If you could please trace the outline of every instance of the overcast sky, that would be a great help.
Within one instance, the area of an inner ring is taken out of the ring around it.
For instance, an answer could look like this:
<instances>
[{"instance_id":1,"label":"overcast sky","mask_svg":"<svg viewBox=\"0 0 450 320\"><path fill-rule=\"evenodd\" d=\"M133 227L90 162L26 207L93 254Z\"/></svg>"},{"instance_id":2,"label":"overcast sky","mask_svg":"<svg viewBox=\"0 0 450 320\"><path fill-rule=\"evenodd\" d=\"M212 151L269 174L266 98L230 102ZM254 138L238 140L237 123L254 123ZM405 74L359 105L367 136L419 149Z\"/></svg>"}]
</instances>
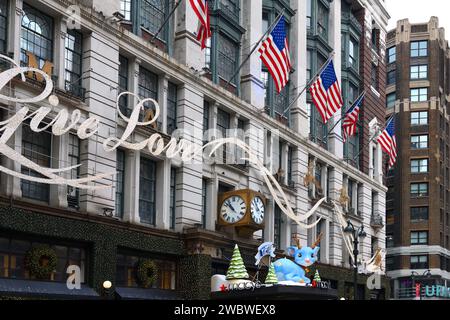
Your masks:
<instances>
[{"instance_id":1,"label":"overcast sky","mask_svg":"<svg viewBox=\"0 0 450 320\"><path fill-rule=\"evenodd\" d=\"M444 27L446 30L446 38L450 40L450 1L446 0L386 0L388 11L391 16L391 19L389 23L389 30L396 27L396 21L406 18L409 18L410 22L414 23L421 22L428 22L431 16L439 16L439 23L440 27Z\"/></svg>"}]
</instances>

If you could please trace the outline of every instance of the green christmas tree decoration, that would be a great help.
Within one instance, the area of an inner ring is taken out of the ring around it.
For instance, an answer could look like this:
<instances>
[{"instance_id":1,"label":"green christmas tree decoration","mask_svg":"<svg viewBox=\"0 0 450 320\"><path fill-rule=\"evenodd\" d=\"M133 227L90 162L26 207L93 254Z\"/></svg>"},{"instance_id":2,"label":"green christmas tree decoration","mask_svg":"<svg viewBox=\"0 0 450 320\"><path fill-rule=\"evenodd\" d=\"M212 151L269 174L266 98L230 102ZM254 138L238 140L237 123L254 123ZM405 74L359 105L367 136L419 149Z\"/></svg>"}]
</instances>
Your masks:
<instances>
[{"instance_id":1,"label":"green christmas tree decoration","mask_svg":"<svg viewBox=\"0 0 450 320\"><path fill-rule=\"evenodd\" d=\"M237 245L236 245L234 249L229 268L228 269L226 277L227 280L242 280L250 278L245 267L241 254Z\"/></svg>"},{"instance_id":2,"label":"green christmas tree decoration","mask_svg":"<svg viewBox=\"0 0 450 320\"><path fill-rule=\"evenodd\" d=\"M316 270L314 277L314 281L318 282L322 282L321 281L320 275L318 270Z\"/></svg>"},{"instance_id":3,"label":"green christmas tree decoration","mask_svg":"<svg viewBox=\"0 0 450 320\"><path fill-rule=\"evenodd\" d=\"M265 284L278 284L278 280L276 275L273 263L270 264L270 265L268 274L265 281Z\"/></svg>"}]
</instances>

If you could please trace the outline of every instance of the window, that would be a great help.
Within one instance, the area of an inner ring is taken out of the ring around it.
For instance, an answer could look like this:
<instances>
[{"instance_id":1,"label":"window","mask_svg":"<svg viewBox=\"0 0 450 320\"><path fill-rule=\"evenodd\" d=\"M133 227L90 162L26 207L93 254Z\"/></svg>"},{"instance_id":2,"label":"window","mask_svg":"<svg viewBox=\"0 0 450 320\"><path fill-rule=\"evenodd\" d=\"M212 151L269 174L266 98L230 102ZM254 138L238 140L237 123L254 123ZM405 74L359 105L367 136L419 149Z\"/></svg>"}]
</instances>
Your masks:
<instances>
[{"instance_id":1,"label":"window","mask_svg":"<svg viewBox=\"0 0 450 320\"><path fill-rule=\"evenodd\" d=\"M231 117L229 113L226 112L221 109L218 109L217 122L217 129L221 135L218 136L218 138L227 138L229 133L227 132L230 128L231 121ZM222 148L223 152L223 164L227 163L227 150L231 147L224 144Z\"/></svg>"},{"instance_id":2,"label":"window","mask_svg":"<svg viewBox=\"0 0 450 320\"><path fill-rule=\"evenodd\" d=\"M429 267L428 260L428 256L424 255L420 255L422 256L411 256L410 259L410 265L411 269L428 269Z\"/></svg>"},{"instance_id":3,"label":"window","mask_svg":"<svg viewBox=\"0 0 450 320\"><path fill-rule=\"evenodd\" d=\"M428 113L427 111L424 111L420 112L411 112L411 125L414 126L424 125L428 125Z\"/></svg>"},{"instance_id":4,"label":"window","mask_svg":"<svg viewBox=\"0 0 450 320\"><path fill-rule=\"evenodd\" d=\"M82 86L82 34L76 31L72 30L68 30L65 40L65 90L78 97L84 99L84 90Z\"/></svg>"},{"instance_id":5,"label":"window","mask_svg":"<svg viewBox=\"0 0 450 320\"><path fill-rule=\"evenodd\" d=\"M396 99L396 94L395 92L393 93L388 94L386 98L387 100L387 108L391 108L395 107Z\"/></svg>"},{"instance_id":6,"label":"window","mask_svg":"<svg viewBox=\"0 0 450 320\"><path fill-rule=\"evenodd\" d=\"M288 185L290 186L294 186L293 175L293 159L294 151L292 147L288 147L288 164L287 173Z\"/></svg>"},{"instance_id":7,"label":"window","mask_svg":"<svg viewBox=\"0 0 450 320\"><path fill-rule=\"evenodd\" d=\"M387 85L391 85L396 84L396 70L394 70L387 73Z\"/></svg>"},{"instance_id":8,"label":"window","mask_svg":"<svg viewBox=\"0 0 450 320\"><path fill-rule=\"evenodd\" d=\"M209 129L209 121L210 105L208 101L204 101L203 118L203 133L204 131L203 143L204 145L208 143L209 139L210 138L206 135Z\"/></svg>"},{"instance_id":9,"label":"window","mask_svg":"<svg viewBox=\"0 0 450 320\"><path fill-rule=\"evenodd\" d=\"M116 173L117 173L116 178L116 194L115 209L115 213L116 217L123 218L124 210L124 198L125 192L124 194L125 186L125 152L119 149L117 150Z\"/></svg>"},{"instance_id":10,"label":"window","mask_svg":"<svg viewBox=\"0 0 450 320\"><path fill-rule=\"evenodd\" d=\"M428 149L428 135L413 135L415 136L411 136L411 148L414 149Z\"/></svg>"},{"instance_id":11,"label":"window","mask_svg":"<svg viewBox=\"0 0 450 320\"><path fill-rule=\"evenodd\" d=\"M221 3L220 7L224 12L225 13L234 20L234 21L239 23L240 19L240 0L220 0L220 4Z\"/></svg>"},{"instance_id":12,"label":"window","mask_svg":"<svg viewBox=\"0 0 450 320\"><path fill-rule=\"evenodd\" d=\"M29 65L28 57L26 53L27 51L31 53L36 57L38 66L41 70L44 66L46 61L53 61L53 22L52 18L33 8L24 3L23 10L24 11L21 24L22 25L21 36L21 59L22 65Z\"/></svg>"},{"instance_id":13,"label":"window","mask_svg":"<svg viewBox=\"0 0 450 320\"><path fill-rule=\"evenodd\" d=\"M281 237L282 229L281 231L282 219L282 214L281 210L277 204L275 204L274 217L274 244L276 248L281 248Z\"/></svg>"},{"instance_id":14,"label":"window","mask_svg":"<svg viewBox=\"0 0 450 320\"><path fill-rule=\"evenodd\" d=\"M126 21L130 21L131 20L131 16L132 0L121 0L120 7L120 11L123 15L124 16Z\"/></svg>"},{"instance_id":15,"label":"window","mask_svg":"<svg viewBox=\"0 0 450 320\"><path fill-rule=\"evenodd\" d=\"M428 88L420 88L416 89L411 89L411 102L424 102L428 100Z\"/></svg>"},{"instance_id":16,"label":"window","mask_svg":"<svg viewBox=\"0 0 450 320\"><path fill-rule=\"evenodd\" d=\"M210 70L211 70L211 38L209 38L206 40L205 57L205 67Z\"/></svg>"},{"instance_id":17,"label":"window","mask_svg":"<svg viewBox=\"0 0 450 320\"><path fill-rule=\"evenodd\" d=\"M426 231L422 231L420 232L411 232L411 245L427 245L428 243L428 232Z\"/></svg>"},{"instance_id":18,"label":"window","mask_svg":"<svg viewBox=\"0 0 450 320\"><path fill-rule=\"evenodd\" d=\"M81 283L86 283L86 253L83 248L74 246L67 246L44 243L40 240L22 240L10 238L4 236L0 238L0 278L5 278L27 280L35 280L34 276L30 275L29 271L25 267L25 257L27 253L31 248L39 246L49 246L56 252L57 258L57 265L55 271L46 279L38 279L55 282L65 283L69 275L66 272L68 266L73 265L79 266L81 270Z\"/></svg>"},{"instance_id":19,"label":"window","mask_svg":"<svg viewBox=\"0 0 450 320\"><path fill-rule=\"evenodd\" d=\"M378 83L379 85L378 76L378 66L374 63L372 63L371 68L371 85L374 89L378 90Z\"/></svg>"},{"instance_id":20,"label":"window","mask_svg":"<svg viewBox=\"0 0 450 320\"><path fill-rule=\"evenodd\" d=\"M328 39L328 35L329 11L321 2L322 1L317 1L318 8L317 13L317 31L320 36L327 40Z\"/></svg>"},{"instance_id":21,"label":"window","mask_svg":"<svg viewBox=\"0 0 450 320\"><path fill-rule=\"evenodd\" d=\"M227 82L231 79L234 74L236 70L237 64L237 44L227 37L226 37L221 34L219 35L218 54L218 62L217 66L218 76L222 78L223 80ZM236 76L231 83L237 83L238 76Z\"/></svg>"},{"instance_id":22,"label":"window","mask_svg":"<svg viewBox=\"0 0 450 320\"><path fill-rule=\"evenodd\" d=\"M313 54L311 50L307 50L307 63L306 67L307 71L306 70L307 74L306 76L308 81L311 80L312 76L312 54Z\"/></svg>"},{"instance_id":23,"label":"window","mask_svg":"<svg viewBox=\"0 0 450 320\"><path fill-rule=\"evenodd\" d=\"M387 60L388 64L396 62L396 47L392 47L388 49Z\"/></svg>"},{"instance_id":24,"label":"window","mask_svg":"<svg viewBox=\"0 0 450 320\"><path fill-rule=\"evenodd\" d=\"M207 189L208 181L205 179L203 179L202 182L202 226L205 230L206 229L207 205L207 198L208 200Z\"/></svg>"},{"instance_id":25,"label":"window","mask_svg":"<svg viewBox=\"0 0 450 320\"><path fill-rule=\"evenodd\" d=\"M386 248L393 248L395 245L394 241L394 237L393 234L387 234L386 237Z\"/></svg>"},{"instance_id":26,"label":"window","mask_svg":"<svg viewBox=\"0 0 450 320\"><path fill-rule=\"evenodd\" d=\"M412 197L416 198L423 197L428 197L429 195L429 184L427 183L412 183L410 189L411 198Z\"/></svg>"},{"instance_id":27,"label":"window","mask_svg":"<svg viewBox=\"0 0 450 320\"><path fill-rule=\"evenodd\" d=\"M428 42L426 41L417 41L415 42L411 42L411 57L424 57L428 56Z\"/></svg>"},{"instance_id":28,"label":"window","mask_svg":"<svg viewBox=\"0 0 450 320\"><path fill-rule=\"evenodd\" d=\"M141 26L147 30L152 34L155 35L163 25L166 18L167 11L168 7L168 1L164 0L141 0L140 16L141 22ZM158 37L161 40L165 41L167 38L167 23L163 28Z\"/></svg>"},{"instance_id":29,"label":"window","mask_svg":"<svg viewBox=\"0 0 450 320\"><path fill-rule=\"evenodd\" d=\"M32 131L29 126L29 122L22 125L22 155L41 166L49 168L51 167L51 152L52 136L50 131L46 131L38 133ZM25 180L21 180L22 197L40 201L49 202L49 185ZM26 167L22 166L21 173L27 175L34 177L42 177L40 174Z\"/></svg>"},{"instance_id":30,"label":"window","mask_svg":"<svg viewBox=\"0 0 450 320\"><path fill-rule=\"evenodd\" d=\"M412 207L410 212L411 214L411 221L415 222L424 221L428 221L429 213L429 208L427 207Z\"/></svg>"},{"instance_id":31,"label":"window","mask_svg":"<svg viewBox=\"0 0 450 320\"><path fill-rule=\"evenodd\" d=\"M423 79L427 79L428 77L428 65L418 65L416 66L411 66L410 69L410 76L411 80Z\"/></svg>"},{"instance_id":32,"label":"window","mask_svg":"<svg viewBox=\"0 0 450 320\"><path fill-rule=\"evenodd\" d=\"M140 176L139 199L139 213L140 219L142 223L146 223L152 225L156 225L156 209L155 205L156 191L156 163L146 158L140 158Z\"/></svg>"},{"instance_id":33,"label":"window","mask_svg":"<svg viewBox=\"0 0 450 320\"><path fill-rule=\"evenodd\" d=\"M309 31L312 27L312 0L307 0L306 14L307 22L307 28Z\"/></svg>"},{"instance_id":34,"label":"window","mask_svg":"<svg viewBox=\"0 0 450 320\"><path fill-rule=\"evenodd\" d=\"M70 166L78 166L80 163L80 140L76 134L69 134L69 146L68 144L69 151L68 155ZM67 186L67 200L69 208L79 209L79 189L71 187L72 186ZM71 175L70 179L74 180L78 179L80 174L79 167L71 170Z\"/></svg>"},{"instance_id":35,"label":"window","mask_svg":"<svg viewBox=\"0 0 450 320\"><path fill-rule=\"evenodd\" d=\"M172 167L171 171L170 182L170 228L174 230L175 230L176 220L176 169Z\"/></svg>"},{"instance_id":36,"label":"window","mask_svg":"<svg viewBox=\"0 0 450 320\"><path fill-rule=\"evenodd\" d=\"M377 28L373 28L372 31L371 36L372 48L376 51L378 52L379 46L379 33L380 33L378 29Z\"/></svg>"},{"instance_id":37,"label":"window","mask_svg":"<svg viewBox=\"0 0 450 320\"><path fill-rule=\"evenodd\" d=\"M138 90L140 98L144 99L151 98L157 101L158 99L158 76L155 74L140 66L139 73L139 81ZM149 103L144 103L144 107L146 110L144 114L141 113L141 120L144 119L149 109L155 112L154 106Z\"/></svg>"},{"instance_id":38,"label":"window","mask_svg":"<svg viewBox=\"0 0 450 320\"><path fill-rule=\"evenodd\" d=\"M411 160L411 173L428 173L428 159L414 159L416 160Z\"/></svg>"},{"instance_id":39,"label":"window","mask_svg":"<svg viewBox=\"0 0 450 320\"><path fill-rule=\"evenodd\" d=\"M167 109L167 132L170 136L177 128L177 93L178 89L176 85L170 82L168 84L168 93L167 98L168 102Z\"/></svg>"},{"instance_id":40,"label":"window","mask_svg":"<svg viewBox=\"0 0 450 320\"><path fill-rule=\"evenodd\" d=\"M354 68L357 69L358 69L358 61L359 59L358 54L358 50L359 46L354 40L350 39L349 44L349 65Z\"/></svg>"},{"instance_id":41,"label":"window","mask_svg":"<svg viewBox=\"0 0 450 320\"><path fill-rule=\"evenodd\" d=\"M128 81L129 63L127 58L121 55L119 57L119 91L120 89L119 94L123 92L128 92L129 90ZM128 96L126 95L122 95L119 101L119 107L121 111L125 116L129 116L130 115L130 111L128 105Z\"/></svg>"},{"instance_id":42,"label":"window","mask_svg":"<svg viewBox=\"0 0 450 320\"><path fill-rule=\"evenodd\" d=\"M8 10L9 6L8 5L8 1L1 1L0 4L0 52L2 53L6 53L7 49L7 35L8 29L7 31L8 21Z\"/></svg>"}]
</instances>

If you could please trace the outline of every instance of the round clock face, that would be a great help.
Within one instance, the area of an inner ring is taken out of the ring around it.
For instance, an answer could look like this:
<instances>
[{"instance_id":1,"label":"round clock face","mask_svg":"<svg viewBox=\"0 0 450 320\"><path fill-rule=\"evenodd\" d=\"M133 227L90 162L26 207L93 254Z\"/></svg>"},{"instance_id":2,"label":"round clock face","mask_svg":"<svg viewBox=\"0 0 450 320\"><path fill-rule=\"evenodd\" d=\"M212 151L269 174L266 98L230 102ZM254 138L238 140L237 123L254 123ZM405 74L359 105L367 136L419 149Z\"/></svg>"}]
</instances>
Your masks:
<instances>
[{"instance_id":1,"label":"round clock face","mask_svg":"<svg viewBox=\"0 0 450 320\"><path fill-rule=\"evenodd\" d=\"M244 218L246 211L246 204L243 198L236 196L232 196L224 201L222 205L220 213L223 220L228 223L232 224L236 223L240 221Z\"/></svg>"},{"instance_id":2,"label":"round clock face","mask_svg":"<svg viewBox=\"0 0 450 320\"><path fill-rule=\"evenodd\" d=\"M251 203L251 215L254 222L258 224L262 224L264 220L265 209L263 201L260 197L254 197Z\"/></svg>"}]
</instances>

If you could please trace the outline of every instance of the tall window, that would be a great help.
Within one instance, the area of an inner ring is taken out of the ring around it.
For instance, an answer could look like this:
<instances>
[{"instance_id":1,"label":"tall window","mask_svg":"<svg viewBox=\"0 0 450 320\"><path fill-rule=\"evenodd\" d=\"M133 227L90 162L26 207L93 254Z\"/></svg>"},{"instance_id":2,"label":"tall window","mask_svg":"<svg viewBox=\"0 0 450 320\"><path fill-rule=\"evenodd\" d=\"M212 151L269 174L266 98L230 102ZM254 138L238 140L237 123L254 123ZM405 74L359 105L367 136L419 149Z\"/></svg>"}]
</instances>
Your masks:
<instances>
[{"instance_id":1,"label":"tall window","mask_svg":"<svg viewBox=\"0 0 450 320\"><path fill-rule=\"evenodd\" d=\"M156 197L156 163L149 159L141 157L140 162L140 170L139 203L139 214L141 222L152 225L156 225L156 205L155 201Z\"/></svg>"},{"instance_id":2,"label":"tall window","mask_svg":"<svg viewBox=\"0 0 450 320\"><path fill-rule=\"evenodd\" d=\"M230 118L230 114L226 112L221 109L218 110L217 123L217 129L221 134L221 138L227 138L229 133L228 131L230 128L230 123L231 125ZM230 146L225 145L221 148L223 148L223 163L227 163L227 154L228 154L227 150Z\"/></svg>"},{"instance_id":3,"label":"tall window","mask_svg":"<svg viewBox=\"0 0 450 320\"><path fill-rule=\"evenodd\" d=\"M410 93L411 98L411 102L426 102L428 99L428 88L419 88L415 89L411 89Z\"/></svg>"},{"instance_id":4,"label":"tall window","mask_svg":"<svg viewBox=\"0 0 450 320\"><path fill-rule=\"evenodd\" d=\"M9 5L8 7L8 2L7 0L5 1L1 1L0 4L0 52L2 53L6 53L7 49L7 37L8 15L8 11Z\"/></svg>"},{"instance_id":5,"label":"tall window","mask_svg":"<svg viewBox=\"0 0 450 320\"><path fill-rule=\"evenodd\" d=\"M428 78L428 65L418 65L414 66L411 66L410 69L410 76L411 80L426 79Z\"/></svg>"},{"instance_id":6,"label":"tall window","mask_svg":"<svg viewBox=\"0 0 450 320\"><path fill-rule=\"evenodd\" d=\"M411 256L410 259L410 268L413 269L427 269L429 268L428 257L427 255L422 255L420 256Z\"/></svg>"},{"instance_id":7,"label":"tall window","mask_svg":"<svg viewBox=\"0 0 450 320\"><path fill-rule=\"evenodd\" d=\"M121 6L120 7L120 11L123 15L124 16L126 21L130 21L131 19L131 18L132 0L121 0L120 2Z\"/></svg>"},{"instance_id":8,"label":"tall window","mask_svg":"<svg viewBox=\"0 0 450 320\"><path fill-rule=\"evenodd\" d=\"M177 93L178 89L176 85L170 82L168 84L168 94L167 98L168 102L167 109L167 132L170 136L177 128Z\"/></svg>"},{"instance_id":9,"label":"tall window","mask_svg":"<svg viewBox=\"0 0 450 320\"><path fill-rule=\"evenodd\" d=\"M411 125L414 126L428 125L428 113L427 111L423 111L421 112L411 112Z\"/></svg>"},{"instance_id":10,"label":"tall window","mask_svg":"<svg viewBox=\"0 0 450 320\"><path fill-rule=\"evenodd\" d=\"M209 38L206 40L205 57L205 67L209 69L211 69L211 38Z\"/></svg>"},{"instance_id":11,"label":"tall window","mask_svg":"<svg viewBox=\"0 0 450 320\"><path fill-rule=\"evenodd\" d=\"M125 186L125 152L119 149L117 150L116 173L116 192L115 213L116 217L123 218L125 193L124 194Z\"/></svg>"},{"instance_id":12,"label":"tall window","mask_svg":"<svg viewBox=\"0 0 450 320\"><path fill-rule=\"evenodd\" d=\"M203 179L202 182L202 226L205 230L206 229L206 225L207 209L207 183L208 183L206 179Z\"/></svg>"},{"instance_id":13,"label":"tall window","mask_svg":"<svg viewBox=\"0 0 450 320\"><path fill-rule=\"evenodd\" d=\"M429 184L427 183L412 183L411 186L410 191L411 197L416 198L424 197L428 197L429 193Z\"/></svg>"},{"instance_id":14,"label":"tall window","mask_svg":"<svg viewBox=\"0 0 450 320\"><path fill-rule=\"evenodd\" d=\"M358 69L358 65L359 55L358 51L359 45L352 39L350 39L349 44L349 65L354 68L357 69Z\"/></svg>"},{"instance_id":15,"label":"tall window","mask_svg":"<svg viewBox=\"0 0 450 320\"><path fill-rule=\"evenodd\" d=\"M148 30L151 34L155 35L163 25L166 18L168 6L168 0L141 0L140 16L141 20L141 26ZM167 38L167 23L166 25L158 36L161 40L165 41Z\"/></svg>"},{"instance_id":16,"label":"tall window","mask_svg":"<svg viewBox=\"0 0 450 320\"><path fill-rule=\"evenodd\" d=\"M288 184L289 186L293 186L294 185L293 176L293 159L294 151L292 147L288 147L288 163L287 174Z\"/></svg>"},{"instance_id":17,"label":"tall window","mask_svg":"<svg viewBox=\"0 0 450 320\"><path fill-rule=\"evenodd\" d=\"M387 95L386 100L387 108L393 108L395 106L396 100L396 93L394 92L395 93L391 93Z\"/></svg>"},{"instance_id":18,"label":"tall window","mask_svg":"<svg viewBox=\"0 0 450 320\"><path fill-rule=\"evenodd\" d=\"M77 135L73 134L69 134L69 153L68 155L70 166L76 166L80 164L80 141ZM68 206L72 208L79 209L79 189L68 186L68 191L67 198ZM78 179L80 174L79 167L71 170L71 179Z\"/></svg>"},{"instance_id":19,"label":"tall window","mask_svg":"<svg viewBox=\"0 0 450 320\"><path fill-rule=\"evenodd\" d=\"M410 211L410 219L413 223L414 222L428 221L429 215L429 208L427 207L412 207Z\"/></svg>"},{"instance_id":20,"label":"tall window","mask_svg":"<svg viewBox=\"0 0 450 320\"><path fill-rule=\"evenodd\" d=\"M317 31L320 36L327 40L328 38L329 11L321 1L317 1L318 8L317 13Z\"/></svg>"},{"instance_id":21,"label":"tall window","mask_svg":"<svg viewBox=\"0 0 450 320\"><path fill-rule=\"evenodd\" d=\"M421 232L414 231L416 232L411 232L411 245L427 245L428 243L428 231L419 231Z\"/></svg>"},{"instance_id":22,"label":"tall window","mask_svg":"<svg viewBox=\"0 0 450 320\"><path fill-rule=\"evenodd\" d=\"M275 204L274 217L274 244L276 248L281 248L281 237L282 229L281 231L282 219L282 214L281 210L277 204Z\"/></svg>"},{"instance_id":23,"label":"tall window","mask_svg":"<svg viewBox=\"0 0 450 320\"><path fill-rule=\"evenodd\" d=\"M119 87L120 93L129 91L128 81L129 63L127 58L121 55L119 57ZM125 116L129 116L130 112L128 105L128 96L126 95L122 95L119 101L119 106L121 111Z\"/></svg>"},{"instance_id":24,"label":"tall window","mask_svg":"<svg viewBox=\"0 0 450 320\"><path fill-rule=\"evenodd\" d=\"M220 0L220 8L231 18L236 22L239 22L240 18L240 0Z\"/></svg>"},{"instance_id":25,"label":"tall window","mask_svg":"<svg viewBox=\"0 0 450 320\"><path fill-rule=\"evenodd\" d=\"M21 61L23 65L29 65L28 56L26 55L26 51L31 52L36 57L39 68L43 68L46 61L53 61L53 19L50 17L24 3L23 10L24 11L21 24L22 25L21 36Z\"/></svg>"},{"instance_id":26,"label":"tall window","mask_svg":"<svg viewBox=\"0 0 450 320\"><path fill-rule=\"evenodd\" d=\"M218 54L218 61L217 68L218 76L222 78L224 81L228 82L234 74L237 67L238 57L237 51L238 51L236 43L227 37L221 34L219 35ZM238 76L233 79L232 83L237 83Z\"/></svg>"},{"instance_id":27,"label":"tall window","mask_svg":"<svg viewBox=\"0 0 450 320\"><path fill-rule=\"evenodd\" d=\"M411 148L414 149L428 149L428 135L415 135L411 136Z\"/></svg>"},{"instance_id":28,"label":"tall window","mask_svg":"<svg viewBox=\"0 0 450 320\"><path fill-rule=\"evenodd\" d=\"M413 159L415 160L411 160L411 173L428 173L428 159Z\"/></svg>"},{"instance_id":29,"label":"tall window","mask_svg":"<svg viewBox=\"0 0 450 320\"><path fill-rule=\"evenodd\" d=\"M52 136L50 131L46 131L38 133L33 132L29 126L29 124L22 124L22 155L43 167L50 168L51 166L51 150ZM49 185L25 180L21 180L22 197L40 201L49 202ZM29 176L43 178L40 174L29 168L22 166L21 173Z\"/></svg>"},{"instance_id":30,"label":"tall window","mask_svg":"<svg viewBox=\"0 0 450 320\"><path fill-rule=\"evenodd\" d=\"M378 66L374 63L372 63L371 68L371 85L374 89L378 90L379 86L378 75Z\"/></svg>"},{"instance_id":31,"label":"tall window","mask_svg":"<svg viewBox=\"0 0 450 320\"><path fill-rule=\"evenodd\" d=\"M172 167L171 171L170 182L170 225L171 229L175 230L176 220L176 169Z\"/></svg>"},{"instance_id":32,"label":"tall window","mask_svg":"<svg viewBox=\"0 0 450 320\"><path fill-rule=\"evenodd\" d=\"M396 70L393 70L387 73L387 85L392 85L396 83Z\"/></svg>"},{"instance_id":33,"label":"tall window","mask_svg":"<svg viewBox=\"0 0 450 320\"><path fill-rule=\"evenodd\" d=\"M426 41L417 41L415 42L411 42L411 57L424 57L428 56L428 42Z\"/></svg>"},{"instance_id":34,"label":"tall window","mask_svg":"<svg viewBox=\"0 0 450 320\"><path fill-rule=\"evenodd\" d=\"M394 47L396 46L392 47L388 49L387 60L388 64L396 62L396 47Z\"/></svg>"},{"instance_id":35,"label":"tall window","mask_svg":"<svg viewBox=\"0 0 450 320\"><path fill-rule=\"evenodd\" d=\"M209 129L210 125L209 121L210 105L208 101L204 101L203 116L203 130L204 134L203 139L203 144L207 144L209 140L209 137L206 135Z\"/></svg>"},{"instance_id":36,"label":"tall window","mask_svg":"<svg viewBox=\"0 0 450 320\"><path fill-rule=\"evenodd\" d=\"M157 101L158 99L158 76L152 72L140 66L139 73L139 84L138 89L140 98L144 99L147 98L151 98ZM151 103L145 103L143 107L147 110L140 116L145 117L146 113L151 109L154 114L155 108Z\"/></svg>"},{"instance_id":37,"label":"tall window","mask_svg":"<svg viewBox=\"0 0 450 320\"><path fill-rule=\"evenodd\" d=\"M69 30L66 36L65 41L65 90L80 98L84 98L84 91L82 85L82 34L78 32L73 30Z\"/></svg>"},{"instance_id":38,"label":"tall window","mask_svg":"<svg viewBox=\"0 0 450 320\"><path fill-rule=\"evenodd\" d=\"M307 0L307 7L306 11L307 21L307 28L309 31L312 27L312 0Z\"/></svg>"}]
</instances>

